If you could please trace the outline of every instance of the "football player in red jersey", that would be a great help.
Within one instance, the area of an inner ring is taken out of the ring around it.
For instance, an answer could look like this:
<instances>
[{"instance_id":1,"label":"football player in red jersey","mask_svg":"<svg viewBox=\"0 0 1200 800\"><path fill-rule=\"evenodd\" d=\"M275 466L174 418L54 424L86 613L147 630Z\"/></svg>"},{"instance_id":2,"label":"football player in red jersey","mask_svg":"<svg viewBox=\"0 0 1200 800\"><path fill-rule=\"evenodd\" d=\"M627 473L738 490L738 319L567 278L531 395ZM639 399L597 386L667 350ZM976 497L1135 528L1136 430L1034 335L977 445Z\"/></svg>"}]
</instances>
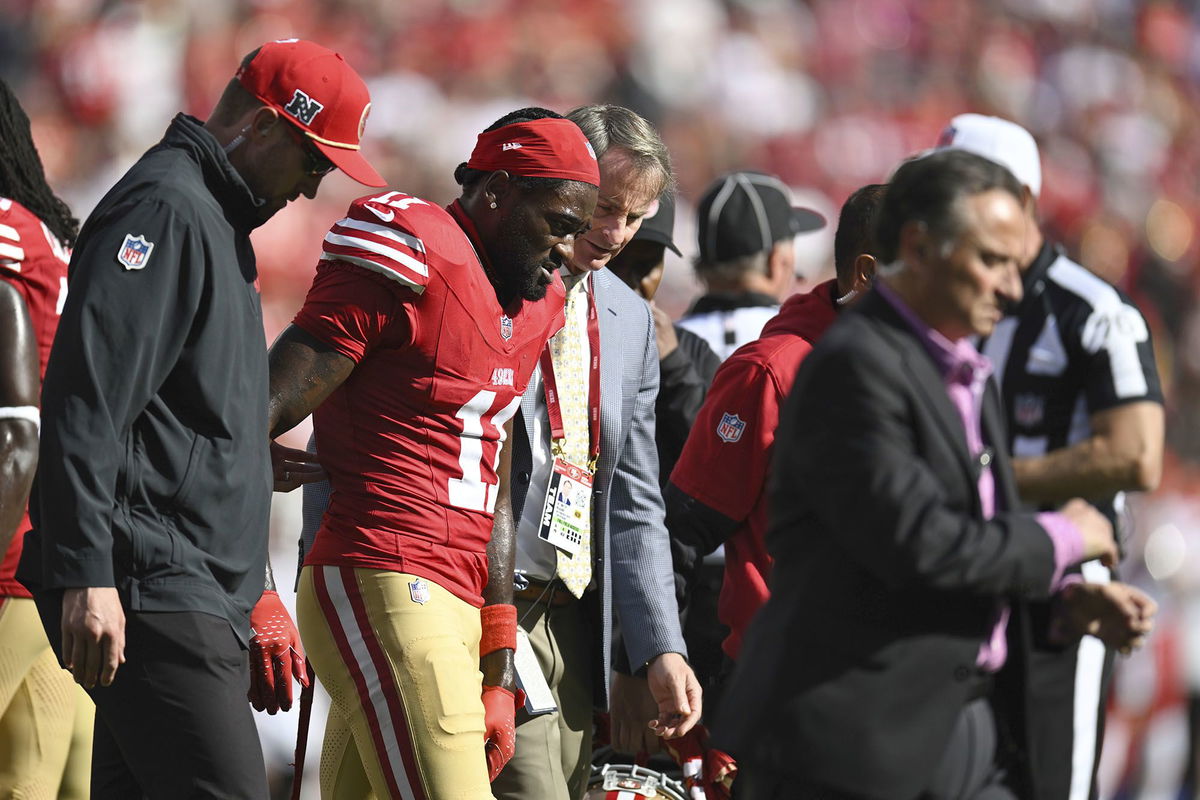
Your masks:
<instances>
[{"instance_id":1,"label":"football player in red jersey","mask_svg":"<svg viewBox=\"0 0 1200 800\"><path fill-rule=\"evenodd\" d=\"M25 532L30 528L26 503L37 459L40 383L66 292L69 252L78 231L78 222L48 186L31 136L30 123L9 86L0 80L0 438L0 640L0 796L86 797L90 762L92 703L57 662L28 591L14 577ZM63 778L73 741L84 758L71 758L69 781Z\"/></svg>"},{"instance_id":2,"label":"football player in red jersey","mask_svg":"<svg viewBox=\"0 0 1200 800\"><path fill-rule=\"evenodd\" d=\"M301 572L298 620L309 656L333 698L322 760L322 797L491 798L489 779L501 769L513 749L515 609L511 604L514 531L507 490L506 430L545 343L563 324L564 291L557 269L571 258L575 237L586 230L596 203L599 172L594 153L576 124L544 109L523 109L506 116L480 135L472 157L455 172L463 195L447 209L395 190L358 199L325 237L321 262L305 305L271 350L270 432L276 437L314 411L318 453L332 485L331 502ZM293 484L289 462L277 461L277 489Z\"/></svg>"}]
</instances>

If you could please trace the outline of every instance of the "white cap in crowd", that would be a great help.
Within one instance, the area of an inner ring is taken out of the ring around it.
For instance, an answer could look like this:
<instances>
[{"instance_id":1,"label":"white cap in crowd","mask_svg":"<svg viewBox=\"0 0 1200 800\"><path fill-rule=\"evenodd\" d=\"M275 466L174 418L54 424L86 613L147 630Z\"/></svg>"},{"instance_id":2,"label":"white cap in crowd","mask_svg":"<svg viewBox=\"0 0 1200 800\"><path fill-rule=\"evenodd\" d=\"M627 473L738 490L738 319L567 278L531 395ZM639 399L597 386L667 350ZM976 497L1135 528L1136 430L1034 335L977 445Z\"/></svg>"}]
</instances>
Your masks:
<instances>
[{"instance_id":1,"label":"white cap in crowd","mask_svg":"<svg viewBox=\"0 0 1200 800\"><path fill-rule=\"evenodd\" d=\"M1011 171L1019 182L1028 187L1035 198L1039 196L1041 184L1041 169L1038 147L1033 137L1027 130L1013 122L998 117L967 113L954 117L940 135L936 147L963 149L1000 164Z\"/></svg>"}]
</instances>

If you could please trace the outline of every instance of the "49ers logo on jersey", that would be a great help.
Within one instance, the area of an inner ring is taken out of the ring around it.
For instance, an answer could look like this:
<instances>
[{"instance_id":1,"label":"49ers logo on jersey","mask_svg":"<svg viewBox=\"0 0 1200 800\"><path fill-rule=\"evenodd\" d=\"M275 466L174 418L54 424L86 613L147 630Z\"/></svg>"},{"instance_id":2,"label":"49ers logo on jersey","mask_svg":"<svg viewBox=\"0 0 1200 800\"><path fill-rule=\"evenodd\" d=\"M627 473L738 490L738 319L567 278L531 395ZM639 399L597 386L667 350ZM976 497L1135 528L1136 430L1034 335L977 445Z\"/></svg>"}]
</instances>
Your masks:
<instances>
[{"instance_id":1,"label":"49ers logo on jersey","mask_svg":"<svg viewBox=\"0 0 1200 800\"><path fill-rule=\"evenodd\" d=\"M511 368L498 367L493 369L491 384L495 386L505 386L514 387L514 370Z\"/></svg>"}]
</instances>

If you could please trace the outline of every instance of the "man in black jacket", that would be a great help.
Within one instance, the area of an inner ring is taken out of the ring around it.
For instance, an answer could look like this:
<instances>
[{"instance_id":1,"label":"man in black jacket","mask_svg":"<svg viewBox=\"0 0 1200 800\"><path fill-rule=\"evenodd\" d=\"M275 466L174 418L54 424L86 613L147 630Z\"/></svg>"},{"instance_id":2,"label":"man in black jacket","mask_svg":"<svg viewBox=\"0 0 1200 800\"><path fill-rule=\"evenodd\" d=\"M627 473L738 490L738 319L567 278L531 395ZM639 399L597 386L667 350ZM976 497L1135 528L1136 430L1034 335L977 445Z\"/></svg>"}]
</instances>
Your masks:
<instances>
[{"instance_id":1,"label":"man in black jacket","mask_svg":"<svg viewBox=\"0 0 1200 800\"><path fill-rule=\"evenodd\" d=\"M971 345L970 336L990 334L1005 303L1021 299L1019 271L1024 229L1020 185L1005 168L966 152L946 151L906 163L892 176L875 229L882 278L857 307L841 316L800 367L777 437L768 546L775 560L770 599L751 626L714 732L717 744L739 758L748 798L826 798L1007 797L996 764L996 731L987 697L990 677L1007 659L1004 632L1012 605L1053 592L1067 568L1090 558L1115 559L1111 524L1089 504L1073 499L1059 512L1018 512L1011 466L1003 447L1002 416L987 362Z\"/></svg>"},{"instance_id":2,"label":"man in black jacket","mask_svg":"<svg viewBox=\"0 0 1200 800\"><path fill-rule=\"evenodd\" d=\"M979 348L993 362L1005 412L1018 494L1031 507L1046 509L1076 493L1089 498L1120 529L1129 522L1125 509L1125 491L1153 491L1161 475L1164 440L1163 398L1148 325L1132 298L1068 257L1061 247L1043 237L1036 210L1042 175L1038 147L1030 132L1007 119L963 113L951 119L937 146L966 150L1006 166L1022 184L1026 248L1022 268L1024 298ZM1147 621L1153 616L1153 602L1138 589L1121 582L1102 565L1087 562L1062 598L1029 606L1029 623L1035 631L1032 648L1024 662L1014 660L998 678L997 691L1024 696L1025 702L1004 703L1000 714L1028 752L1029 768L1037 774L1038 798L1095 798L1106 709L1115 655L1124 643L1109 641L1105 630L1072 629L1068 608L1093 605L1101 596L1120 597L1145 609ZM1020 629L1024 621L1015 620L1010 632Z\"/></svg>"},{"instance_id":3,"label":"man in black jacket","mask_svg":"<svg viewBox=\"0 0 1200 800\"><path fill-rule=\"evenodd\" d=\"M289 647L292 627L273 593L263 593L272 474L267 445L267 358L250 232L300 195L314 197L323 176L337 167L368 186L384 183L357 151L370 104L366 86L340 55L307 41L287 40L268 43L246 57L206 123L183 114L105 197L84 225L70 267L70 289L44 381L40 464L20 577L35 595L48 635L65 665L96 700L97 716L93 768L93 798L266 797L265 773L257 733L245 702L252 607Z\"/></svg>"}]
</instances>

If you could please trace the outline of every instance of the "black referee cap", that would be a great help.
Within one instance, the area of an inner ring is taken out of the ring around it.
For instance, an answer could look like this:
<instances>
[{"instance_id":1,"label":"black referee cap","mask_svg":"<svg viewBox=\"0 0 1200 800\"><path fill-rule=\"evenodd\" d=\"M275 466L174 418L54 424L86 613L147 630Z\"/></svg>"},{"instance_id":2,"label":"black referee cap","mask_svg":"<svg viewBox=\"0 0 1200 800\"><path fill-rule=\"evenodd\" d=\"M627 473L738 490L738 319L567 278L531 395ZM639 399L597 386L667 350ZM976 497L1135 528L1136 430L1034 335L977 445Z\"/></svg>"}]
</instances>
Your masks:
<instances>
[{"instance_id":1,"label":"black referee cap","mask_svg":"<svg viewBox=\"0 0 1200 800\"><path fill-rule=\"evenodd\" d=\"M677 255L683 256L673 240L673 233L675 214L675 200L673 192L665 192L657 202L657 208L651 208L652 213L644 217L641 226L632 241L648 241L663 245Z\"/></svg>"},{"instance_id":2,"label":"black referee cap","mask_svg":"<svg viewBox=\"0 0 1200 800\"><path fill-rule=\"evenodd\" d=\"M779 240L801 233L814 231L824 227L826 222L821 214L805 208L793 207L787 186L777 177L753 171L738 171L719 178L706 191L698 206L698 232L700 257L703 262L718 263L768 250Z\"/></svg>"}]
</instances>

